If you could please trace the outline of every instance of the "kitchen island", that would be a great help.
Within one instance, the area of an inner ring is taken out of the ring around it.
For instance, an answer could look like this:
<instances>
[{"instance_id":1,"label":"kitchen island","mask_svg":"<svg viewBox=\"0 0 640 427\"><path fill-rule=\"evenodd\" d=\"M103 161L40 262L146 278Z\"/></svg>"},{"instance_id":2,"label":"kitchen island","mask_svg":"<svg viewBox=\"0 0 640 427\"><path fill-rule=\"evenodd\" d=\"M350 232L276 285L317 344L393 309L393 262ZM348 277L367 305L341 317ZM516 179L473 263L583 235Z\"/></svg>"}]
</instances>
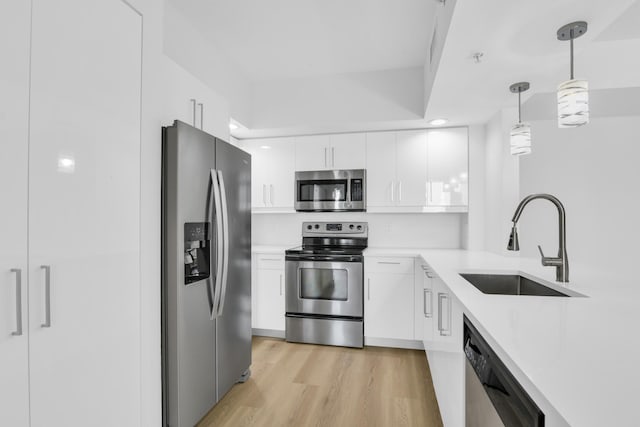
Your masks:
<instances>
[{"instance_id":1,"label":"kitchen island","mask_svg":"<svg viewBox=\"0 0 640 427\"><path fill-rule=\"evenodd\" d=\"M637 425L637 400L640 395L640 346L633 337L633 325L640 325L640 290L632 278L612 277L596 271L588 266L572 265L571 283L565 284L555 283L555 269L541 266L538 259L501 256L481 251L368 248L364 256L394 256L421 257L447 286L462 307L465 314L472 322L520 383L545 413L547 426L626 426ZM579 293L586 297L555 297L490 295L482 293L458 274L469 271L506 273L523 272Z\"/></svg>"}]
</instances>

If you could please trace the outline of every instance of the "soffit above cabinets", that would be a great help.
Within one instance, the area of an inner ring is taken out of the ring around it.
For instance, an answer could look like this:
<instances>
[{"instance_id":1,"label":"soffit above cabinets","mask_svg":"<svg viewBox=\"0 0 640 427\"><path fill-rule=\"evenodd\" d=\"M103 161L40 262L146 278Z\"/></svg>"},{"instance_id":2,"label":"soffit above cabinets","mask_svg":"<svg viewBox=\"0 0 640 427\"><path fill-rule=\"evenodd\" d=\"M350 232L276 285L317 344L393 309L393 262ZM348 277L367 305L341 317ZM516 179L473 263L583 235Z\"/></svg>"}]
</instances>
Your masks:
<instances>
[{"instance_id":1,"label":"soffit above cabinets","mask_svg":"<svg viewBox=\"0 0 640 427\"><path fill-rule=\"evenodd\" d=\"M505 0L486 0L481 2L473 1L458 1L450 27L431 96L428 102L426 117L449 117L451 126L486 122L500 109L517 106L517 102L507 89L513 81L531 81L531 89L523 98L523 105L535 94L555 92L558 84L569 77L569 45L556 39L556 30L569 22L581 20L588 22L589 32L575 43L576 78L588 79L591 90L640 86L640 56L630 53L640 51L640 40L637 22L640 15L640 6L638 0L565 0L561 2L554 0L519 1ZM473 53L483 52L479 63L474 62Z\"/></svg>"},{"instance_id":2,"label":"soffit above cabinets","mask_svg":"<svg viewBox=\"0 0 640 427\"><path fill-rule=\"evenodd\" d=\"M348 1L330 0L255 0L233 1L211 0L168 0L172 11L181 13L208 42L225 52L228 56L251 81L299 78L323 75L363 72L415 67L422 67L427 59L435 9L441 4L434 0L352 0Z\"/></svg>"}]
</instances>

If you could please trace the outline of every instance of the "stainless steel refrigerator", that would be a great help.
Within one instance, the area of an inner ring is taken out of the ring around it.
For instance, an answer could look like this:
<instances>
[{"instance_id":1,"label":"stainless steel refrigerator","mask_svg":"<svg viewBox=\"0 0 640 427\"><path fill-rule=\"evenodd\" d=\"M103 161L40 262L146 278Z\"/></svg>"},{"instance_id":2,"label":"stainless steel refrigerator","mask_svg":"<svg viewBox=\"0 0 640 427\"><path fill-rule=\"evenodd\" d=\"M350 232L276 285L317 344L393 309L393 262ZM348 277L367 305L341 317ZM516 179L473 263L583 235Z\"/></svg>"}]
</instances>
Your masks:
<instances>
[{"instance_id":1,"label":"stainless steel refrigerator","mask_svg":"<svg viewBox=\"0 0 640 427\"><path fill-rule=\"evenodd\" d=\"M163 128L162 215L162 330L163 374L163 426L178 427L192 427L238 382L248 379L251 360L251 228L250 199L251 160L247 153L219 139L180 121L175 121L173 125Z\"/></svg>"}]
</instances>

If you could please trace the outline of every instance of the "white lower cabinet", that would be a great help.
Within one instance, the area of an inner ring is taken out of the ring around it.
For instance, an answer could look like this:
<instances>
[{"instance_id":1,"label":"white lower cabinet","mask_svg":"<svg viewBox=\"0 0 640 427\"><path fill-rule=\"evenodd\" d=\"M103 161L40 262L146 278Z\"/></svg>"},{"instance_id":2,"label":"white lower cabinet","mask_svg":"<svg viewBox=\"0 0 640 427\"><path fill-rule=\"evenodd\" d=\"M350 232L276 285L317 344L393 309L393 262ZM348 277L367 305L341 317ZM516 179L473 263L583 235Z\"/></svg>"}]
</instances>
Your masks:
<instances>
[{"instance_id":1,"label":"white lower cabinet","mask_svg":"<svg viewBox=\"0 0 640 427\"><path fill-rule=\"evenodd\" d=\"M415 316L414 323L414 339L423 342L429 342L433 339L434 309L434 298L432 280L434 276L429 266L425 263L420 262L420 259L416 259L414 309Z\"/></svg>"},{"instance_id":2,"label":"white lower cabinet","mask_svg":"<svg viewBox=\"0 0 640 427\"><path fill-rule=\"evenodd\" d=\"M254 254L252 278L252 328L266 330L285 331L285 262L284 255L268 253L260 254Z\"/></svg>"},{"instance_id":3,"label":"white lower cabinet","mask_svg":"<svg viewBox=\"0 0 640 427\"><path fill-rule=\"evenodd\" d=\"M423 287L425 299L426 313L430 308L432 316L424 318L423 327L423 341L429 364L432 379L438 402L443 423L446 427L464 427L465 418L464 405L464 363L465 357L462 350L463 330L463 312L462 307L445 283L426 262L421 267L423 274Z\"/></svg>"},{"instance_id":4,"label":"white lower cabinet","mask_svg":"<svg viewBox=\"0 0 640 427\"><path fill-rule=\"evenodd\" d=\"M2 70L0 106L0 131L3 143L0 189L5 202L0 215L0 425L16 427L65 426L137 426L140 422L140 136L142 17L123 1L41 0L26 1L8 0L0 4L0 50L6 63ZM31 59L30 75L24 72L24 57ZM6 71L11 91L4 91Z\"/></svg>"},{"instance_id":5,"label":"white lower cabinet","mask_svg":"<svg viewBox=\"0 0 640 427\"><path fill-rule=\"evenodd\" d=\"M365 257L365 270L364 333L366 338L414 340L414 319L413 312L414 290L414 258L387 257Z\"/></svg>"}]
</instances>

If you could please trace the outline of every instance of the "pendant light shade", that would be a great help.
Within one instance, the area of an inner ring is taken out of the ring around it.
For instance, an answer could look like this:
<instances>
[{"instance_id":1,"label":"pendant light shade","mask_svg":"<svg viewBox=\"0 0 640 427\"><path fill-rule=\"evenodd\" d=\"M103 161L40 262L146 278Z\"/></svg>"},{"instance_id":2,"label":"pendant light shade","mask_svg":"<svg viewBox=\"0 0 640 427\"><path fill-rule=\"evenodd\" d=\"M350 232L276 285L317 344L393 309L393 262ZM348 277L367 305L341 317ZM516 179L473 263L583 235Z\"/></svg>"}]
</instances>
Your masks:
<instances>
[{"instance_id":1,"label":"pendant light shade","mask_svg":"<svg viewBox=\"0 0 640 427\"><path fill-rule=\"evenodd\" d=\"M511 155L522 155L531 153L531 126L527 123L523 123L519 122L514 125L511 130L510 135L510 151Z\"/></svg>"},{"instance_id":2,"label":"pendant light shade","mask_svg":"<svg viewBox=\"0 0 640 427\"><path fill-rule=\"evenodd\" d=\"M557 93L558 115L558 125L560 128L575 127L589 123L588 83L586 80L578 80L574 79L563 82L558 87Z\"/></svg>"},{"instance_id":3,"label":"pendant light shade","mask_svg":"<svg viewBox=\"0 0 640 427\"><path fill-rule=\"evenodd\" d=\"M565 41L570 40L570 80L564 82L559 85L557 91L558 117L558 126L561 128L576 127L589 123L588 81L584 80L574 79L574 67L573 40L585 34L587 30L587 22L580 21L568 24L560 28L557 33L557 39Z\"/></svg>"},{"instance_id":4,"label":"pendant light shade","mask_svg":"<svg viewBox=\"0 0 640 427\"><path fill-rule=\"evenodd\" d=\"M531 128L530 124L521 122L521 93L529 89L530 85L529 82L519 82L511 85L509 89L513 93L518 93L518 122L512 128L510 134L510 151L511 155L523 155L531 153Z\"/></svg>"}]
</instances>

